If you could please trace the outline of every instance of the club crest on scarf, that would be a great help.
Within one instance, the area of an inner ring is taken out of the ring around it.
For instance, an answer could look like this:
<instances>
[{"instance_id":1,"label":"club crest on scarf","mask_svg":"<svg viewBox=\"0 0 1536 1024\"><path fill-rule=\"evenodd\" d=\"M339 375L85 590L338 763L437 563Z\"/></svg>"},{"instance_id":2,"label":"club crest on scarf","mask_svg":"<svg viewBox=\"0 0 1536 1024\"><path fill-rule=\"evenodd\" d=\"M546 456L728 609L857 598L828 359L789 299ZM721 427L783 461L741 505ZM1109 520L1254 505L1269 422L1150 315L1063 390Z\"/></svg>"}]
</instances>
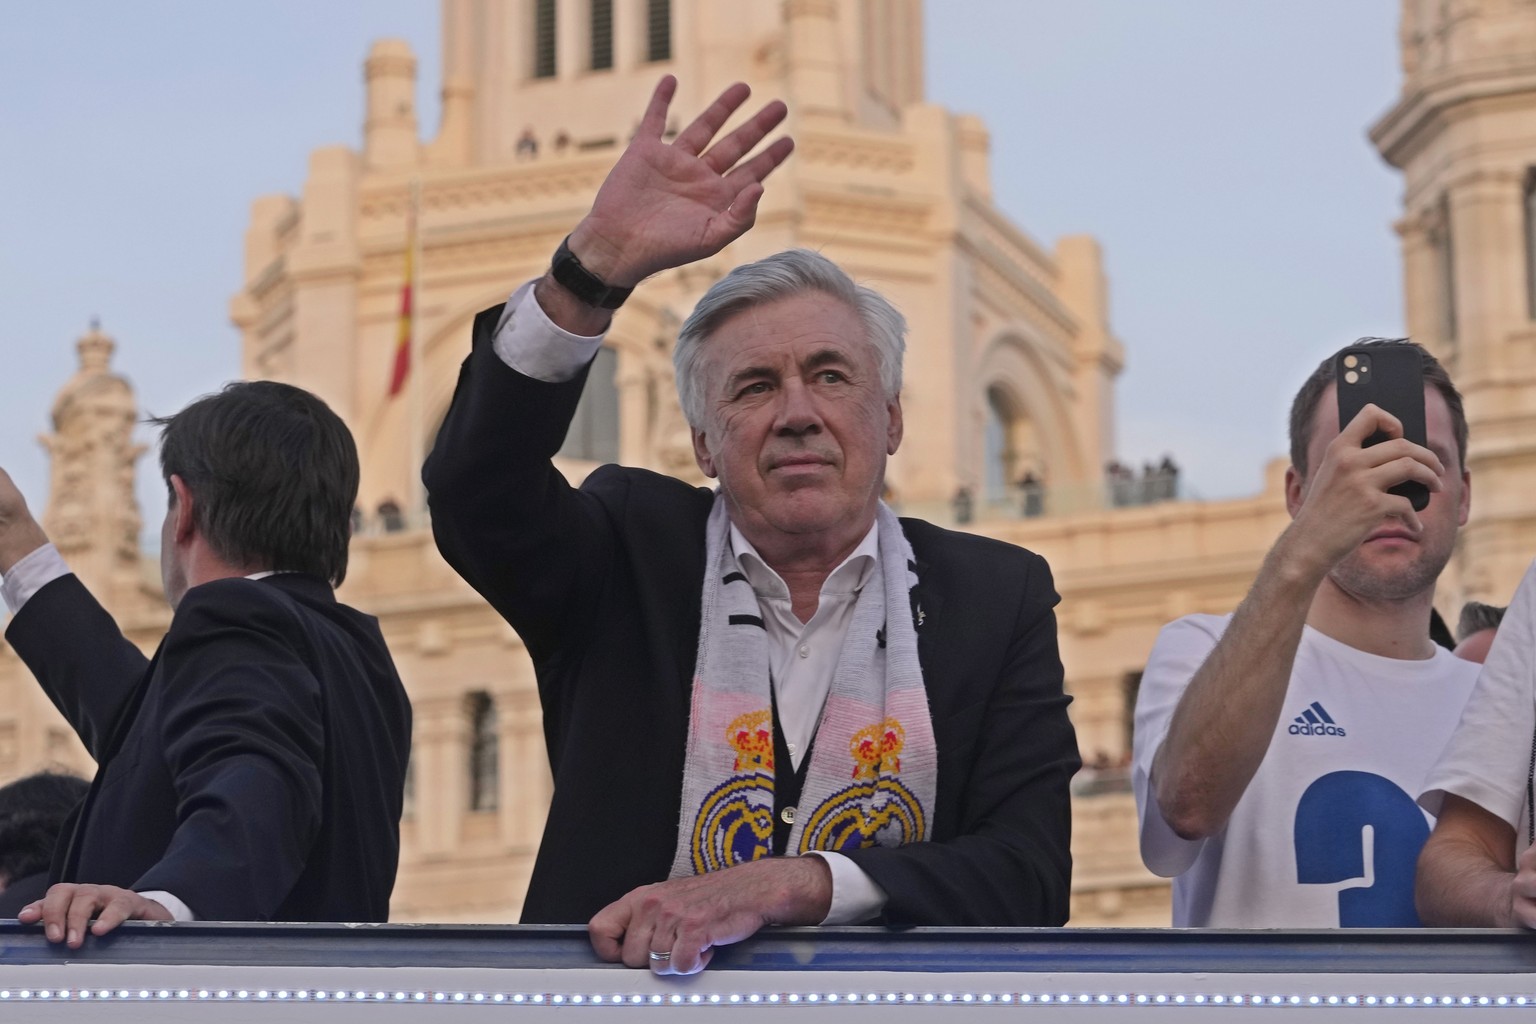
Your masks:
<instances>
[{"instance_id":1,"label":"club crest on scarf","mask_svg":"<svg viewBox=\"0 0 1536 1024\"><path fill-rule=\"evenodd\" d=\"M856 731L848 744L854 765L851 774L856 784L840 790L821 803L807 820L798 848L799 852L848 850L878 845L899 845L920 840L926 826L920 801L897 777L901 767L900 755L905 741L905 729L894 717Z\"/></svg>"},{"instance_id":2,"label":"club crest on scarf","mask_svg":"<svg viewBox=\"0 0 1536 1024\"><path fill-rule=\"evenodd\" d=\"M691 843L695 873L703 873L765 857L771 853L774 826L772 814L773 800L774 747L770 709L760 709L734 717L725 730L725 741L735 754L731 777L708 793L699 810Z\"/></svg>"}]
</instances>

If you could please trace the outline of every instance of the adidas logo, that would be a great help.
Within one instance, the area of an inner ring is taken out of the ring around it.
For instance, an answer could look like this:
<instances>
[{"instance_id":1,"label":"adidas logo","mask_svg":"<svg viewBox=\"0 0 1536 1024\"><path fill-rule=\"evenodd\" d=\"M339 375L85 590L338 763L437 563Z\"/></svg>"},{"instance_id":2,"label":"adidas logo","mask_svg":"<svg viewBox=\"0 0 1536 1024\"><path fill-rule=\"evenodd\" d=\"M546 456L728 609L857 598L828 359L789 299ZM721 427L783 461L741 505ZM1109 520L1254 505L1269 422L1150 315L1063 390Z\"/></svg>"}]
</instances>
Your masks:
<instances>
[{"instance_id":1,"label":"adidas logo","mask_svg":"<svg viewBox=\"0 0 1536 1024\"><path fill-rule=\"evenodd\" d=\"M1345 729L1337 724L1319 702L1314 701L1299 715L1295 717L1288 730L1290 735L1313 736L1337 736L1342 737L1346 735Z\"/></svg>"}]
</instances>

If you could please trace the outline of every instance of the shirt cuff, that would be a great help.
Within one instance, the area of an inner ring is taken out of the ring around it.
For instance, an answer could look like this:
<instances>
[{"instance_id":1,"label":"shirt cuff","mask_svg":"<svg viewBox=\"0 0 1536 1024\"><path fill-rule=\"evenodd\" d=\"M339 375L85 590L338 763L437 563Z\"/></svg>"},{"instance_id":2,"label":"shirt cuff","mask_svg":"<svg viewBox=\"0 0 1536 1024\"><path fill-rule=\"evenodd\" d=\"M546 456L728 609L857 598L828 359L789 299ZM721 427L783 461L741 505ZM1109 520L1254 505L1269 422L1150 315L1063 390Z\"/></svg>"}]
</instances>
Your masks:
<instances>
[{"instance_id":1,"label":"shirt cuff","mask_svg":"<svg viewBox=\"0 0 1536 1024\"><path fill-rule=\"evenodd\" d=\"M69 574L70 570L55 546L51 543L46 543L18 560L0 583L0 594L9 612L13 615L17 614L32 596L44 586L56 579Z\"/></svg>"},{"instance_id":2,"label":"shirt cuff","mask_svg":"<svg viewBox=\"0 0 1536 1024\"><path fill-rule=\"evenodd\" d=\"M530 281L514 291L507 302L493 338L493 349L504 363L525 376L550 383L562 383L574 379L595 356L603 341L603 335L591 337L572 334L553 323L532 293L536 281Z\"/></svg>"},{"instance_id":3,"label":"shirt cuff","mask_svg":"<svg viewBox=\"0 0 1536 1024\"><path fill-rule=\"evenodd\" d=\"M156 890L139 892L138 895L146 899L152 900L162 905L172 916L173 920L180 922L192 922L197 920L196 916L185 903L172 894L165 891Z\"/></svg>"},{"instance_id":4,"label":"shirt cuff","mask_svg":"<svg viewBox=\"0 0 1536 1024\"><path fill-rule=\"evenodd\" d=\"M820 925L843 925L864 923L880 915L889 898L886 891L850 859L839 853L813 851L805 855L823 858L831 873L832 895L829 912Z\"/></svg>"}]
</instances>

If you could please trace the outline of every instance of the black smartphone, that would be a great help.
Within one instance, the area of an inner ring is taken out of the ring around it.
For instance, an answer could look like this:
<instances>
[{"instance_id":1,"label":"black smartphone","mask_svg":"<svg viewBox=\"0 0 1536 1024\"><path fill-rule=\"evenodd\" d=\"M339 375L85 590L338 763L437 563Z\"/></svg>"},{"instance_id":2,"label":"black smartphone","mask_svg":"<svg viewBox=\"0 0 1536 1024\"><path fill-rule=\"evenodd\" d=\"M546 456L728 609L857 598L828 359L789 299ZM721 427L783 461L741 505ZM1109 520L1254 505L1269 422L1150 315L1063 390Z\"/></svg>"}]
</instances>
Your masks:
<instances>
[{"instance_id":1,"label":"black smartphone","mask_svg":"<svg viewBox=\"0 0 1536 1024\"><path fill-rule=\"evenodd\" d=\"M1346 348L1336 356L1337 404L1341 429L1349 424L1366 404L1375 404L1401 421L1405 439L1421 446L1426 446L1425 389L1421 356L1416 349L1400 345L1373 345ZM1416 481L1406 481L1389 489L1390 493L1407 497L1416 511L1424 510L1430 500L1427 485ZM1364 441L1367 447L1387 439L1387 434L1377 431Z\"/></svg>"}]
</instances>

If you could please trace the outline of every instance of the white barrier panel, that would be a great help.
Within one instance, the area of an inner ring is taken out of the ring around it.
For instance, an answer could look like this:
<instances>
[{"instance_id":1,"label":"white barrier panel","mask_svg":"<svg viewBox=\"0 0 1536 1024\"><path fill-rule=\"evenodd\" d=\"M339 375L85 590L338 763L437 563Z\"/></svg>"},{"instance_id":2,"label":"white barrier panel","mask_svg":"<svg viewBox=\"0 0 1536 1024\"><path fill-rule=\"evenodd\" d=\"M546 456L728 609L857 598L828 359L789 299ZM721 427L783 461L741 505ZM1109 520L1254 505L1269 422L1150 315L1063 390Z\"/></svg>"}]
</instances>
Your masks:
<instances>
[{"instance_id":1,"label":"white barrier panel","mask_svg":"<svg viewBox=\"0 0 1536 1024\"><path fill-rule=\"evenodd\" d=\"M75 953L48 945L35 930L0 923L0 1021L203 1021L502 1020L621 1021L985 1021L1221 1021L1436 1018L1531 1020L1536 1007L1536 940L1516 932L1218 932L856 929L783 931L719 953L715 966L692 978L658 978L645 971L595 963L580 929L402 926L132 925Z\"/></svg>"}]
</instances>

